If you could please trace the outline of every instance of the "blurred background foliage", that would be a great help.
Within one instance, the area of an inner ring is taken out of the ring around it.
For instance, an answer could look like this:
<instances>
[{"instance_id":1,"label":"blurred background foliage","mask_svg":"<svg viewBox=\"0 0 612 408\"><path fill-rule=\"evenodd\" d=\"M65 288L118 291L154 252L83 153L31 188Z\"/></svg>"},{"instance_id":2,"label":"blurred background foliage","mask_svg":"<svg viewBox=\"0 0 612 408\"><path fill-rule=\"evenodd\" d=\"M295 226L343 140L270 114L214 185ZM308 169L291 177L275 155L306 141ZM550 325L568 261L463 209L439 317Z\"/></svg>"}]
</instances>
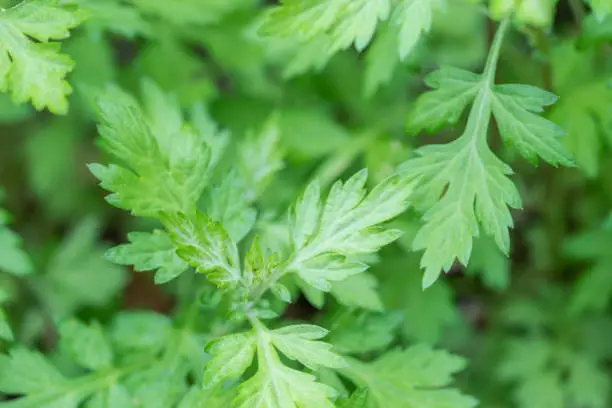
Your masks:
<instances>
[{"instance_id":1,"label":"blurred background foliage","mask_svg":"<svg viewBox=\"0 0 612 408\"><path fill-rule=\"evenodd\" d=\"M437 136L407 138L403 131L406 112L423 88L423 75L444 64L477 70L483 63L494 27L480 2L450 1L435 13L432 30L404 63L390 61L374 45L362 55L352 51L338 53L326 63L293 56L295 46L261 42L252 32L263 3L256 0L212 1L78 0L88 17L61 46L77 65L68 78L73 90L66 116L35 111L29 104L14 105L7 93L0 94L0 183L3 189L1 220L11 228L0 227L0 301L19 342L49 350L57 339L53 323L71 315L108 322L118 309L155 310L167 314L176 304L181 283L155 286L150 275L127 270L104 260L105 249L124 242L128 231L151 226L108 205L85 164L101 160L96 145L95 111L92 98L96 89L113 82L138 95L141 78L148 78L173 95L186 112L201 103L218 124L231 133L234 147L262 125L272 110L279 113L284 168L265 190L260 210L274 218L312 178L319 177L324 185L367 165L373 183L385 177L419 145L452 139L464 125L445 129ZM284 312L288 318L313 320L332 330L331 341L343 352L365 356L394 345L426 342L465 355L471 363L461 378L463 389L480 399L483 407L555 408L564 407L604 408L610 406L612 314L612 224L608 217L612 203L612 90L609 83L612 70L612 18L598 19L582 5L576 13L574 1L531 1L544 6L522 16L525 24L516 29L502 49L498 81L534 84L561 96L547 115L567 131L564 142L576 158L578 169L532 167L501 148L495 152L513 166L525 209L513 213L512 250L507 260L487 238L477 240L469 267L458 266L426 292L421 291L419 257L409 247L419 223L417 214L408 214L396 221L406 233L399 243L383 250L366 279L371 291L357 299L349 281L335 288L332 298L306 292ZM28 256L7 259L1 250L20 242L12 231L19 233ZM257 229L273 231L264 219ZM8 8L14 1L0 0Z\"/></svg>"}]
</instances>

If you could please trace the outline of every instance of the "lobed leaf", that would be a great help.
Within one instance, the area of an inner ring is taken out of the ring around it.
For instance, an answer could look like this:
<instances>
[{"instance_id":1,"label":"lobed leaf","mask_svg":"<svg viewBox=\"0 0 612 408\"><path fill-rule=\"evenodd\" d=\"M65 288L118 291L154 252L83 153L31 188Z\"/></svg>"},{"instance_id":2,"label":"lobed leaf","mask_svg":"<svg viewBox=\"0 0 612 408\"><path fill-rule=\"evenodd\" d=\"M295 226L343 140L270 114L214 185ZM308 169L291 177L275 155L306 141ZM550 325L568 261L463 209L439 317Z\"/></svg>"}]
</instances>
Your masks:
<instances>
[{"instance_id":1,"label":"lobed leaf","mask_svg":"<svg viewBox=\"0 0 612 408\"><path fill-rule=\"evenodd\" d=\"M70 5L65 5L59 0L25 0L13 7L0 10L0 91L10 91L14 102L18 104L30 101L37 110L47 108L52 112L58 114L66 114L68 110L67 97L73 90L64 77L72 70L74 64L69 56L59 53L59 43L51 40L61 40L69 37L69 31L79 25L83 19L83 15Z\"/></svg>"},{"instance_id":2,"label":"lobed leaf","mask_svg":"<svg viewBox=\"0 0 612 408\"><path fill-rule=\"evenodd\" d=\"M191 218L181 213L171 214L167 213L161 214L161 218L173 242L177 249L177 253L186 263L195 268L198 272L206 274L211 281L220 286L232 286L237 284L242 280L239 256L236 245L219 223L213 221L203 213L198 211Z\"/></svg>"},{"instance_id":3,"label":"lobed leaf","mask_svg":"<svg viewBox=\"0 0 612 408\"><path fill-rule=\"evenodd\" d=\"M134 99L117 88L110 88L98 99L102 124L99 128L104 150L120 162L120 165L112 164L108 166L93 164L89 166L91 171L100 181L103 188L113 193L106 198L110 203L140 216L157 217L160 211L189 212L193 210L204 189L208 182L208 174L213 163L211 156L217 154L209 148L208 140L214 139L216 135L204 134L197 129L183 124L181 112L172 97L164 95L152 82L144 81L143 87L147 115ZM209 127L204 131L213 131Z\"/></svg>"},{"instance_id":4,"label":"lobed leaf","mask_svg":"<svg viewBox=\"0 0 612 408\"><path fill-rule=\"evenodd\" d=\"M252 333L241 333L224 336L207 345L206 351L213 356L205 366L203 380L204 387L209 388L213 388L226 379L238 379L247 369L251 365L256 348L256 336Z\"/></svg>"},{"instance_id":5,"label":"lobed leaf","mask_svg":"<svg viewBox=\"0 0 612 408\"><path fill-rule=\"evenodd\" d=\"M105 254L105 258L117 264L124 265L133 265L135 271L145 271L157 269L155 275L155 283L160 284L165 283L181 275L184 271L188 269L189 265L178 256L176 252L176 247L171 239L165 231L155 229L152 233L140 232L132 232L128 234L128 239L130 243L117 246L108 250Z\"/></svg>"},{"instance_id":6,"label":"lobed leaf","mask_svg":"<svg viewBox=\"0 0 612 408\"><path fill-rule=\"evenodd\" d=\"M452 375L463 369L465 365L465 360L442 351L436 351L425 345L417 345L405 350L398 349L390 351L371 363L362 363L353 359L349 360L350 366L339 371L358 386L368 388L369 394L370 408L393 406L412 408L434 408L444 406L456 408L471 408L476 406L477 402L474 398L462 395L458 390L446 387L452 382Z\"/></svg>"}]
</instances>

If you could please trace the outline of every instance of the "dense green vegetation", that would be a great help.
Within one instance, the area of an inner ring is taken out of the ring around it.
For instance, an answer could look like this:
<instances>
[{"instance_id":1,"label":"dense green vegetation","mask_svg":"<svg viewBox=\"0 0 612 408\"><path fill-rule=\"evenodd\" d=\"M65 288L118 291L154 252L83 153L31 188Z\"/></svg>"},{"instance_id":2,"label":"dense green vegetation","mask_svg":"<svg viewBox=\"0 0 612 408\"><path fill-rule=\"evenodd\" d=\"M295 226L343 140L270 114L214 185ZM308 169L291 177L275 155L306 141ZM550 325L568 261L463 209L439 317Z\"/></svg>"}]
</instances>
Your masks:
<instances>
[{"instance_id":1,"label":"dense green vegetation","mask_svg":"<svg viewBox=\"0 0 612 408\"><path fill-rule=\"evenodd\" d=\"M472 408L603 408L611 406L612 204L612 0L545 0L171 0L0 0L0 408Z\"/></svg>"}]
</instances>

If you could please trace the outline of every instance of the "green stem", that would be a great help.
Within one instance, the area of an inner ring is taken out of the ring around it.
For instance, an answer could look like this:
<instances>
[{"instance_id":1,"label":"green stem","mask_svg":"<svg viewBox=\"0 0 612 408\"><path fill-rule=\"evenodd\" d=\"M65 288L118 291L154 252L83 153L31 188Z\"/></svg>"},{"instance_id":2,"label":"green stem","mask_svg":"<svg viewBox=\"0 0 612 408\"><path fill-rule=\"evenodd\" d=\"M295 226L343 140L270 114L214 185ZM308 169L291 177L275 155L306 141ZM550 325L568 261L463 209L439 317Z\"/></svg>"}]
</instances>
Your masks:
<instances>
[{"instance_id":1,"label":"green stem","mask_svg":"<svg viewBox=\"0 0 612 408\"><path fill-rule=\"evenodd\" d=\"M491 86L494 84L495 76L501 48L505 36L508 30L510 23L510 17L508 16L501 21L494 36L487 58L483 74L487 82Z\"/></svg>"},{"instance_id":2,"label":"green stem","mask_svg":"<svg viewBox=\"0 0 612 408\"><path fill-rule=\"evenodd\" d=\"M574 17L576 28L580 30L583 21L586 16L586 11L582 0L569 0L569 5L571 9L572 13Z\"/></svg>"}]
</instances>

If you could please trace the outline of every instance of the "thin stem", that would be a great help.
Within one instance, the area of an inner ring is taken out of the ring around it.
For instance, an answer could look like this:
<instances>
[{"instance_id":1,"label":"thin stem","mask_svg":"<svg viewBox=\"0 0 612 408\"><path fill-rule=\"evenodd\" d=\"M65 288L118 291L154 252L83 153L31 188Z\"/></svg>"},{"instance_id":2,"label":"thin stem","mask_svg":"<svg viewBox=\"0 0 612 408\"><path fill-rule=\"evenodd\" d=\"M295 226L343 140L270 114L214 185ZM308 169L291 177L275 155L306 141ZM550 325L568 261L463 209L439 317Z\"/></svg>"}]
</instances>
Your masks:
<instances>
[{"instance_id":1,"label":"thin stem","mask_svg":"<svg viewBox=\"0 0 612 408\"><path fill-rule=\"evenodd\" d=\"M499 25L494 36L489 52L483 74L490 85L493 85L501 48L504 38L508 30L510 23L510 17L508 16L503 19Z\"/></svg>"},{"instance_id":2,"label":"thin stem","mask_svg":"<svg viewBox=\"0 0 612 408\"><path fill-rule=\"evenodd\" d=\"M583 21L586 16L586 11L582 0L569 0L569 5L571 9L574 18L575 24L577 29L580 30Z\"/></svg>"}]
</instances>

